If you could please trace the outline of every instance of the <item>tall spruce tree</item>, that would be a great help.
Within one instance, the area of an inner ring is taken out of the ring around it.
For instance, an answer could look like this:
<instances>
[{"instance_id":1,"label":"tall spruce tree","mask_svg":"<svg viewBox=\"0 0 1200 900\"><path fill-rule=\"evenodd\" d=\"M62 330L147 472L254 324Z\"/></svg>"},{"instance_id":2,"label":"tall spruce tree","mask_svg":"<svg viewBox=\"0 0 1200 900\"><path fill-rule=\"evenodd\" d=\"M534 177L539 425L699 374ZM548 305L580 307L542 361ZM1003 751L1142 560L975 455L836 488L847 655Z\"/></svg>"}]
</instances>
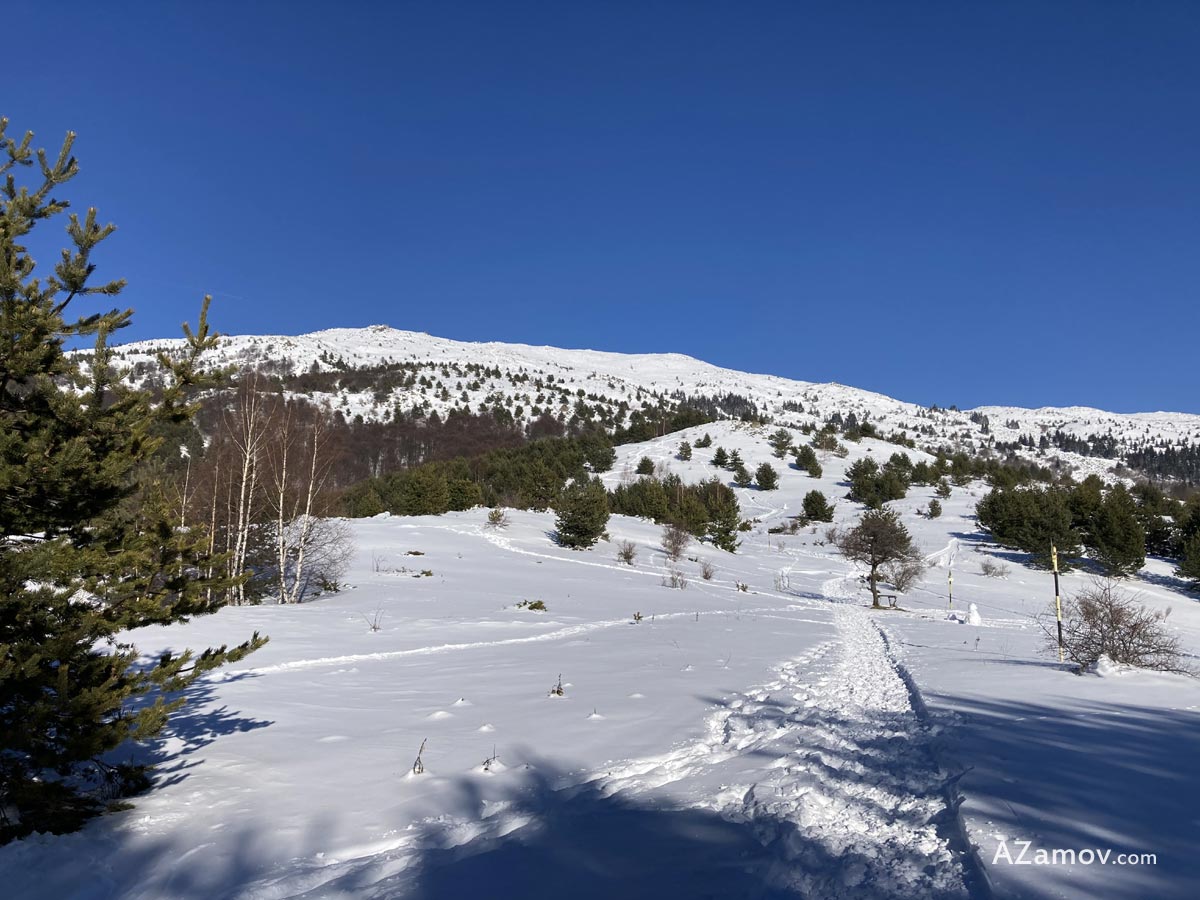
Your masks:
<instances>
[{"instance_id":1,"label":"tall spruce tree","mask_svg":"<svg viewBox=\"0 0 1200 900\"><path fill-rule=\"evenodd\" d=\"M198 356L217 341L206 325L207 297L195 333L186 327L186 352L161 361L169 379L159 398L115 383L107 338L130 321L132 310L92 313L68 320L70 305L119 294L123 280L92 286L93 251L115 228L98 223L95 209L68 217L69 244L52 273L40 278L26 242L34 228L68 209L68 202L53 195L78 173L69 133L56 159L31 148L31 133L19 141L6 136L7 120L0 121L0 356L0 671L0 842L35 831L66 832L149 783L145 766L115 761L112 752L128 741L144 741L159 734L184 701L184 690L202 673L246 655L266 641L257 635L237 647L164 655L147 665L124 635L132 627L177 622L218 609L227 583L203 576L221 567L208 564L204 530L183 522L152 462L167 426L187 421L194 412L186 397L204 382L197 369ZM89 360L65 352L65 343L92 338L96 348ZM34 187L18 186L15 175L36 162L41 175Z\"/></svg>"}]
</instances>

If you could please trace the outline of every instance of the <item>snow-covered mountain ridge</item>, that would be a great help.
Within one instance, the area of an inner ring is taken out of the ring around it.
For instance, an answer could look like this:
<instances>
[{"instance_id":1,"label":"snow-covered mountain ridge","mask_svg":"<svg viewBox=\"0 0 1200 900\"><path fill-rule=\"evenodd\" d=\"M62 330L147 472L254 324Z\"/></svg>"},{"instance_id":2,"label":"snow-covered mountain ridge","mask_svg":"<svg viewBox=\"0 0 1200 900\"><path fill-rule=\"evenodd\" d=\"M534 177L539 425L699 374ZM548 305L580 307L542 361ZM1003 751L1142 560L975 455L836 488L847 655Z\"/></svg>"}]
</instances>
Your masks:
<instances>
[{"instance_id":1,"label":"snow-covered mountain ridge","mask_svg":"<svg viewBox=\"0 0 1200 900\"><path fill-rule=\"evenodd\" d=\"M604 406L620 416L622 403L634 410L656 398L739 396L753 402L761 414L786 425L821 424L835 414L873 423L884 434L903 430L923 445L950 444L972 450L1008 445L1060 431L1073 437L1111 436L1119 455L1140 446L1181 446L1200 442L1200 415L1168 412L1114 413L1087 407L1029 409L1006 406L986 406L968 410L929 408L838 383L819 383L725 369L679 353L636 354L492 342L462 342L375 324L364 328L334 328L302 335L224 336L206 362L211 366L256 367L284 376L400 368L410 373L410 381L363 388L362 378L302 392L349 417L386 418L396 409L420 408L443 415L454 409L480 410L504 405L517 421L530 421L543 411L563 416L580 400ZM137 376L152 373L157 352L180 347L181 339L145 341L116 346L117 363ZM1040 455L1034 446L1021 454L1059 458L1084 473L1110 471L1120 459L1085 456L1057 447L1043 447Z\"/></svg>"}]
</instances>

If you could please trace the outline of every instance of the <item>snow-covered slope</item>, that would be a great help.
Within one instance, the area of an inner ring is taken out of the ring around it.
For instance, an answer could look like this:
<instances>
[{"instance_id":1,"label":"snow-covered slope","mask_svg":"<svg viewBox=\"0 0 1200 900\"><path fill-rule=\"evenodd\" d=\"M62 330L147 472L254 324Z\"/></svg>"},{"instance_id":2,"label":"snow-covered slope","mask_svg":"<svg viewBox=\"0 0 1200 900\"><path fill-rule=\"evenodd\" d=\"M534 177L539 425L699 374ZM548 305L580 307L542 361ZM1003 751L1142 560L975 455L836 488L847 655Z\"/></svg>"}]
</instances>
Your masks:
<instances>
[{"instance_id":1,"label":"snow-covered slope","mask_svg":"<svg viewBox=\"0 0 1200 900\"><path fill-rule=\"evenodd\" d=\"M868 439L824 460L820 479L771 458L766 429L729 421L620 447L609 485L646 456L691 482L721 472L710 464L717 446L780 469L779 490L736 489L744 513L758 520L735 555L692 542L677 565L688 586L672 589L658 525L614 515L607 540L578 553L553 544L554 513L511 512L507 528L488 528L486 510L356 521L357 557L344 592L304 605L230 608L182 626L146 629L132 636L145 654L240 640L257 629L272 637L265 649L197 684L186 713L153 749L160 784L128 811L93 821L78 835L31 837L0 849L0 880L6 897L63 900L395 898L778 898L1191 898L1200 876L1200 782L1190 772L1200 745L1200 681L1147 673L1075 676L1044 653L1036 616L1052 605L1053 581L979 535L971 513L984 485L955 486L939 519L920 517L933 488L917 487L894 506L934 567L894 612L870 612L859 573L826 544L824 525L773 535L814 488L836 500L835 523L851 523L862 509L843 498L845 467L868 455L886 458L896 447ZM1132 582L1194 656L1200 649L1200 607L1156 560ZM1023 840L1033 848L1156 853L1156 865L1010 865L996 859L1002 845L1018 856ZM680 441L709 432L715 443L686 462L673 458ZM1087 582L1084 574L1067 574L1062 587L1068 596ZM981 574L985 559L1008 567L1006 578ZM623 540L638 549L631 566L616 557ZM411 772L421 745L424 774Z\"/></svg>"},{"instance_id":2,"label":"snow-covered slope","mask_svg":"<svg viewBox=\"0 0 1200 900\"><path fill-rule=\"evenodd\" d=\"M681 354L629 354L500 343L459 342L380 325L356 329L332 329L299 336L227 336L208 360L208 365L261 367L280 375L403 367L411 376L411 383L381 385L347 377L327 388L307 391L310 398L350 417L384 418L395 408L445 412L458 408L472 410L504 406L518 422L529 422L542 410L566 417L579 401L605 407L621 415L621 403L633 411L660 398L738 395L754 403L760 413L782 424L822 424L834 414L872 423L884 434L903 430L922 446L954 446L974 451L1027 438L1034 444L1057 431L1079 438L1110 435L1120 452L1148 444L1200 443L1200 415L1162 412L1120 414L1082 407L1027 409L1012 407L982 407L976 410L929 408L836 383L816 383L725 369ZM119 347L117 363L141 378L152 372L157 352L179 347L178 339L127 344ZM1081 474L1110 472L1120 459L1082 455L1052 446L1039 451L1036 446L1018 451L1032 460L1060 459Z\"/></svg>"}]
</instances>

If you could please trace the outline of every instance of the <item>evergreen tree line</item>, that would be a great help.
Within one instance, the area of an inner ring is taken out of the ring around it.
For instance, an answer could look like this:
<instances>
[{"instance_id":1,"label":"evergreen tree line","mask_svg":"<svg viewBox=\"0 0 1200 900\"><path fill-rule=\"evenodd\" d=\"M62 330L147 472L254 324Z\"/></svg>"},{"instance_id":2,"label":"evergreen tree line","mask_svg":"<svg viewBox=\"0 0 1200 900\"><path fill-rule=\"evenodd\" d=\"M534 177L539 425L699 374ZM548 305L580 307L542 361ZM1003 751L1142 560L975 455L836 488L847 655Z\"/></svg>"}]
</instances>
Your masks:
<instances>
[{"instance_id":1,"label":"evergreen tree line","mask_svg":"<svg viewBox=\"0 0 1200 900\"><path fill-rule=\"evenodd\" d=\"M739 505L733 491L716 477L696 484L684 484L678 475L671 474L660 480L652 476L644 476L630 483L620 485L608 494L609 508L614 513L651 519L656 522L678 525L696 537L710 539L717 547L733 552L737 546L736 534L741 522Z\"/></svg>"},{"instance_id":2,"label":"evergreen tree line","mask_svg":"<svg viewBox=\"0 0 1200 900\"><path fill-rule=\"evenodd\" d=\"M615 459L612 438L598 430L578 437L544 438L519 446L497 449L469 458L460 457L413 466L360 482L343 492L342 509L350 517L372 516L385 511L400 515L433 515L480 505L541 510L552 508L567 483L574 480L583 481L598 473L609 471Z\"/></svg>"},{"instance_id":3,"label":"evergreen tree line","mask_svg":"<svg viewBox=\"0 0 1200 900\"><path fill-rule=\"evenodd\" d=\"M1107 575L1120 576L1135 574L1144 564L1147 553L1177 559L1181 576L1200 584L1200 496L1185 504L1171 499L1153 484L1139 484L1128 490L1122 483L1108 487L1094 474L1078 484L1064 483L1045 485L1019 484L997 485L976 506L980 524L989 530L999 544L1031 554L1036 565L1050 565L1052 544L1057 548L1061 567L1067 568L1086 551Z\"/></svg>"},{"instance_id":4,"label":"evergreen tree line","mask_svg":"<svg viewBox=\"0 0 1200 900\"><path fill-rule=\"evenodd\" d=\"M612 440L597 431L577 438L546 438L523 446L494 451L472 458L437 462L397 471L353 486L342 497L343 512L354 518L388 512L399 515L436 515L452 510L465 510L479 505L533 510L560 509L571 485L598 484L593 475L611 470L615 457ZM732 490L715 479L696 485L686 485L675 475L660 480L649 475L605 493L608 511L679 524L697 537L707 537L724 549L734 550L740 521L738 504Z\"/></svg>"},{"instance_id":5,"label":"evergreen tree line","mask_svg":"<svg viewBox=\"0 0 1200 900\"><path fill-rule=\"evenodd\" d=\"M1124 462L1127 467L1135 470L1154 480L1177 481L1187 486L1200 486L1200 445L1185 445L1176 446L1149 446L1130 451L1125 454Z\"/></svg>"}]
</instances>

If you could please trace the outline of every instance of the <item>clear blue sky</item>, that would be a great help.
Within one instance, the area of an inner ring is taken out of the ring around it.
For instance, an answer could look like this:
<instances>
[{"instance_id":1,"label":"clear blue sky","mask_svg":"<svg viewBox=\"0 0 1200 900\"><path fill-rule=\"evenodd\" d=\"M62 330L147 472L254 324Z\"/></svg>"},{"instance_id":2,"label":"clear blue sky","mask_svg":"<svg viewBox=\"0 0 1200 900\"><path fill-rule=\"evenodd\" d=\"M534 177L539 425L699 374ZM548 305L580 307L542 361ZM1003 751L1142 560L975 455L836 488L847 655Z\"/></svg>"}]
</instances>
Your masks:
<instances>
[{"instance_id":1,"label":"clear blue sky","mask_svg":"<svg viewBox=\"0 0 1200 900\"><path fill-rule=\"evenodd\" d=\"M0 16L6 38L0 112L50 146L75 129L83 172L67 192L77 207L95 206L120 228L100 258L100 276L126 276L137 317L123 339L173 335L211 291L214 324L226 333L287 333L379 323L465 340L500 340L635 352L679 351L734 368L852 384L927 404L1094 405L1122 411L1200 408L1200 2L515 2L6 2Z\"/></svg>"}]
</instances>

